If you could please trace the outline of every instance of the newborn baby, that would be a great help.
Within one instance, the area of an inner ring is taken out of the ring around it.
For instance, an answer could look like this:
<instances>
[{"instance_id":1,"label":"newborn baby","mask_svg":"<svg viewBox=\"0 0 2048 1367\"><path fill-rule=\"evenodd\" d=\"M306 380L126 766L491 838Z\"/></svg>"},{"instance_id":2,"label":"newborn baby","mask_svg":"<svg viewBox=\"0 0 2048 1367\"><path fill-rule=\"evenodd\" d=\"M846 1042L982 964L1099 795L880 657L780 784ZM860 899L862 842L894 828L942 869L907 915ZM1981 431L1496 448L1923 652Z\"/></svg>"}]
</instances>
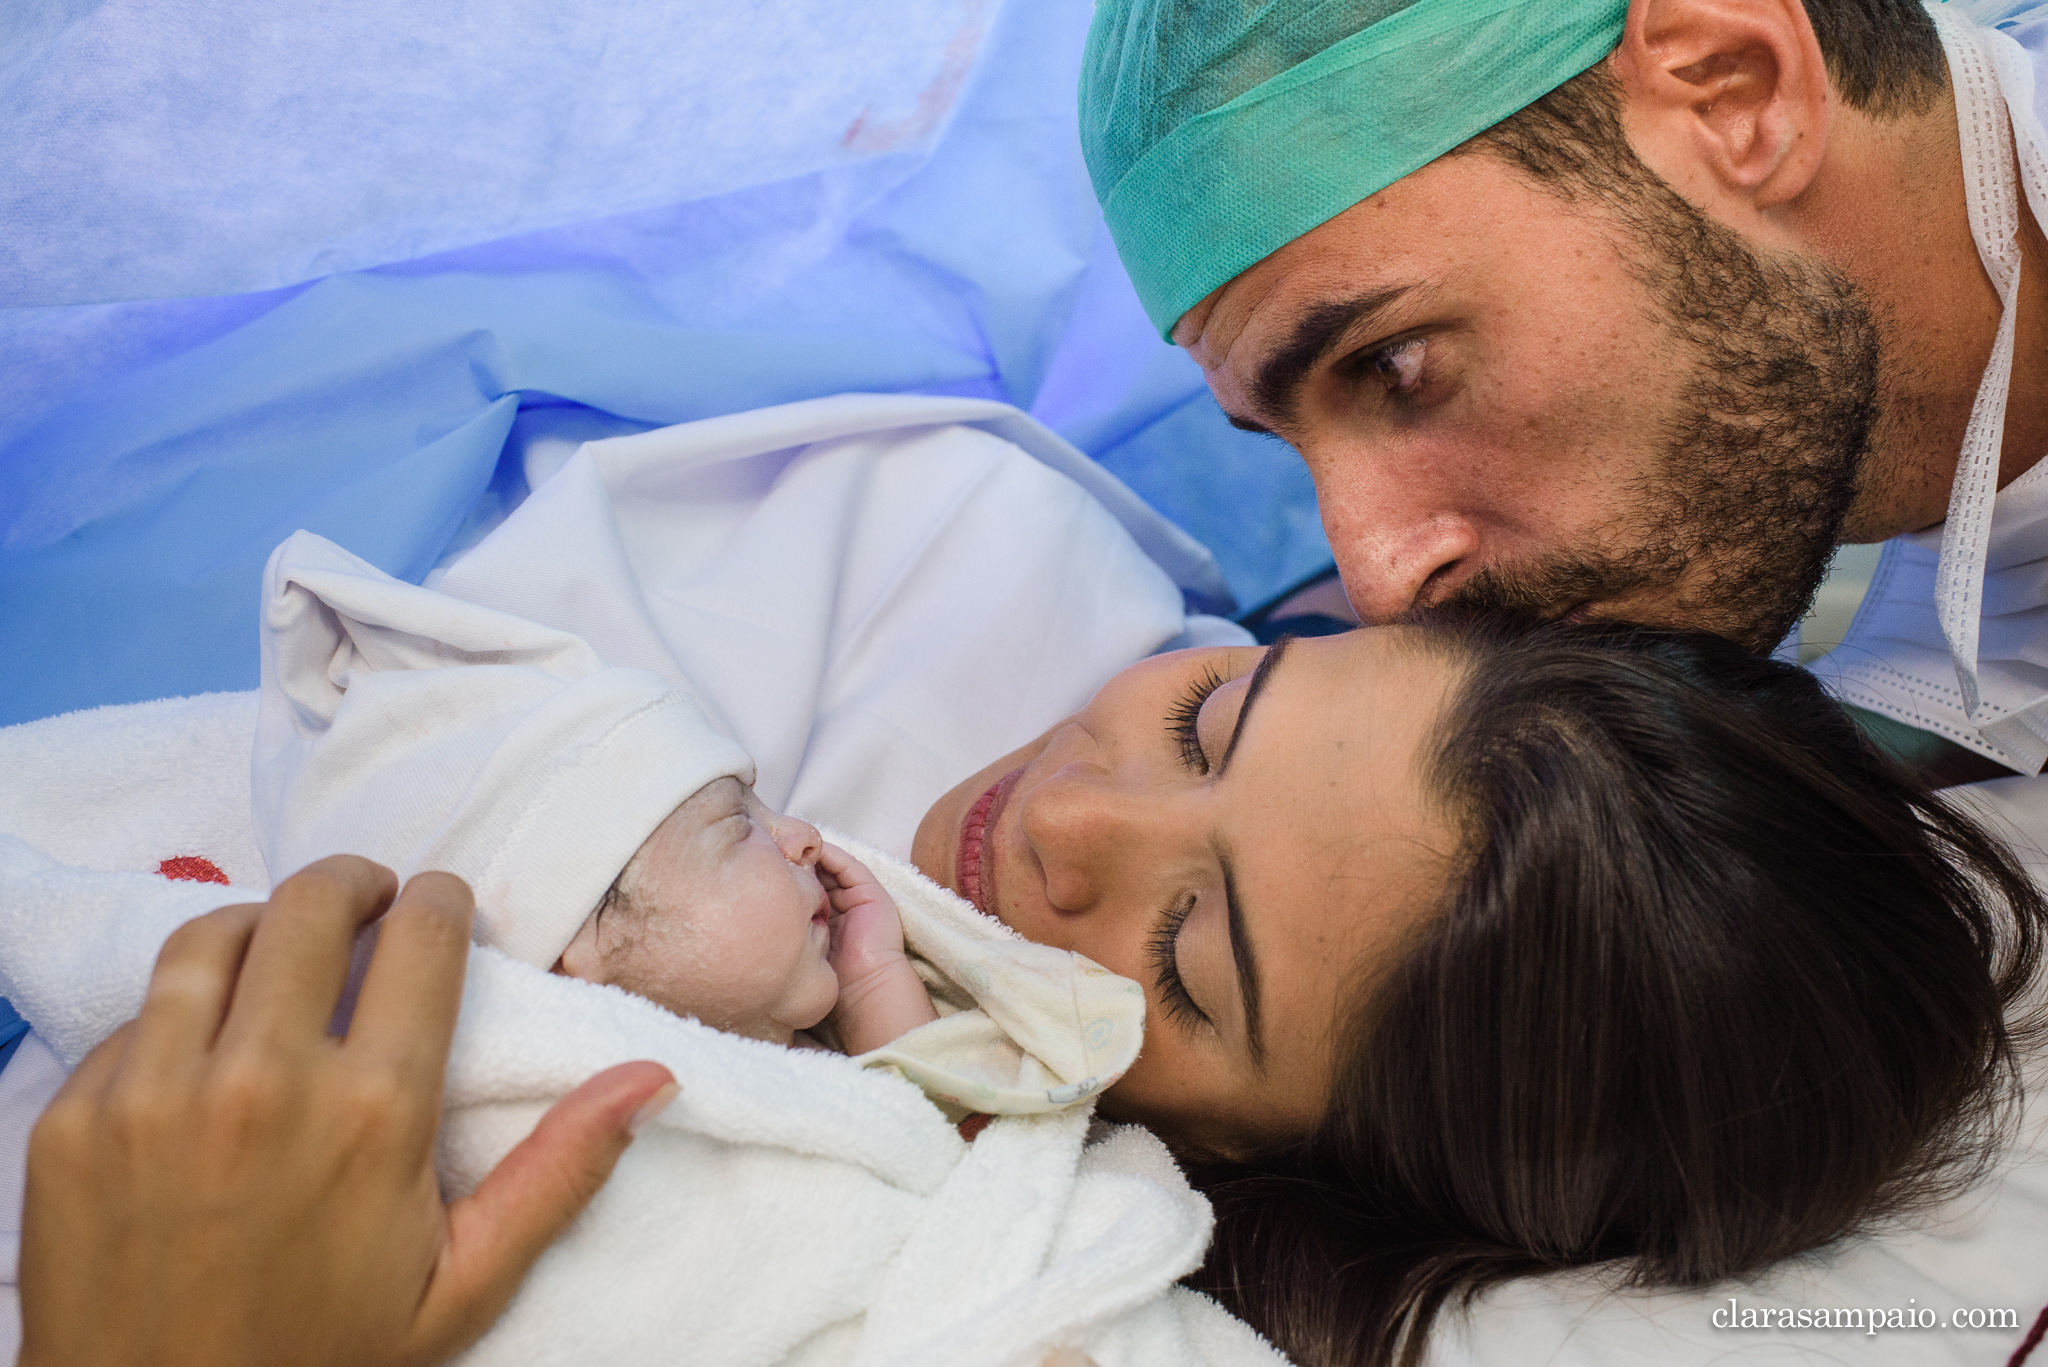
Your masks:
<instances>
[{"instance_id":1,"label":"newborn baby","mask_svg":"<svg viewBox=\"0 0 2048 1367\"><path fill-rule=\"evenodd\" d=\"M785 1045L832 1013L840 1042L849 1053L865 1053L938 1018L931 1000L907 957L896 903L863 863L824 840L810 823L771 810L737 776L714 779L670 813L640 847L560 956L555 970L588 981L611 984L724 1030Z\"/></svg>"},{"instance_id":2,"label":"newborn baby","mask_svg":"<svg viewBox=\"0 0 2048 1367\"><path fill-rule=\"evenodd\" d=\"M277 549L266 572L260 701L252 774L252 824L273 882L330 853L362 853L406 875L433 868L461 875L476 893L476 938L536 967L625 990L715 1028L785 1046L824 1023L826 1043L912 1080L949 1114L1046 1112L1077 1104L1116 1080L1135 1058L1142 1034L1143 991L1073 953L1027 942L903 863L875 850L835 848L810 823L772 811L755 795L753 760L685 694L651 671L605 666L577 636L395 580L326 540L301 531Z\"/></svg>"}]
</instances>

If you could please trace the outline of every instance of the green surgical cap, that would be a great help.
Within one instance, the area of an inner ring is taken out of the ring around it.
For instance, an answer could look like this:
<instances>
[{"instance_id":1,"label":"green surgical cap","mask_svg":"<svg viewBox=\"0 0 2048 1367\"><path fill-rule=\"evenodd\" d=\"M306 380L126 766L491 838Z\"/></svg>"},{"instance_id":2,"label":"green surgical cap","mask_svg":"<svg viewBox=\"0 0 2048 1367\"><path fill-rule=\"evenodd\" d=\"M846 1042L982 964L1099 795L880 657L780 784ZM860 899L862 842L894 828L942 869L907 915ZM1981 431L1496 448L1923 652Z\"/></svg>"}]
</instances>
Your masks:
<instances>
[{"instance_id":1,"label":"green surgical cap","mask_svg":"<svg viewBox=\"0 0 2048 1367\"><path fill-rule=\"evenodd\" d=\"M1268 254L1545 95L1612 52L1622 32L1627 0L1186 0L1098 0L1080 80L1080 124L1084 152L1109 228L1145 309L1164 336L1191 306Z\"/></svg>"}]
</instances>

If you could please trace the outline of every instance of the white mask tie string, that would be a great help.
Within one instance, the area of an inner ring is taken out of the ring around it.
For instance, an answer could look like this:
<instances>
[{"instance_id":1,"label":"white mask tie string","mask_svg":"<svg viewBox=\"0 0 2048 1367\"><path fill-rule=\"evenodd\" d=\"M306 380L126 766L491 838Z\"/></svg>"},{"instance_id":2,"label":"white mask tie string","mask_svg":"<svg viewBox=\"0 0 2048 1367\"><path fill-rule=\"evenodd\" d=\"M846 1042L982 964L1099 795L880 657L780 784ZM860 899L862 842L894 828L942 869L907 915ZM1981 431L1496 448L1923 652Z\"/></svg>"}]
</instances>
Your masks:
<instances>
[{"instance_id":1,"label":"white mask tie string","mask_svg":"<svg viewBox=\"0 0 2048 1367\"><path fill-rule=\"evenodd\" d=\"M2024 760L2045 753L2040 741L2027 735L2017 746L1998 733L2000 717L1987 714L1979 689L1979 638L1985 572L2014 348L2017 285L2021 268L2012 134L1998 79L1970 22L1938 5L1927 5L1946 49L1957 111L1968 217L1980 259L2001 301L2001 321L1964 436L1944 529L1934 588L1939 624L1951 652L1968 719L1983 733Z\"/></svg>"}]
</instances>

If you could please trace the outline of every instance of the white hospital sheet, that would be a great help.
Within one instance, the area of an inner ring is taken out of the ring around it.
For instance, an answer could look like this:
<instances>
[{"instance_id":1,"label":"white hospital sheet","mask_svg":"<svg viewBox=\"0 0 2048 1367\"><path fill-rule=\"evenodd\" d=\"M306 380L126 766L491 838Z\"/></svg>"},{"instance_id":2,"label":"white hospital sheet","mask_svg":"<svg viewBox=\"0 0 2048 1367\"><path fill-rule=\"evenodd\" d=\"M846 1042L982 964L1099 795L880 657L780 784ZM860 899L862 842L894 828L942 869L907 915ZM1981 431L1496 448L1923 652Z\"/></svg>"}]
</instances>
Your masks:
<instances>
[{"instance_id":1,"label":"white hospital sheet","mask_svg":"<svg viewBox=\"0 0 2048 1367\"><path fill-rule=\"evenodd\" d=\"M973 65L994 7L990 0L894 0L886 5L824 0L461 0L426 6L386 0L281 5L249 0L178 6L146 0L14 0L0 15L0 301L16 306L243 293L424 255L525 231L699 198L895 153L911 170L936 140Z\"/></svg>"}]
</instances>

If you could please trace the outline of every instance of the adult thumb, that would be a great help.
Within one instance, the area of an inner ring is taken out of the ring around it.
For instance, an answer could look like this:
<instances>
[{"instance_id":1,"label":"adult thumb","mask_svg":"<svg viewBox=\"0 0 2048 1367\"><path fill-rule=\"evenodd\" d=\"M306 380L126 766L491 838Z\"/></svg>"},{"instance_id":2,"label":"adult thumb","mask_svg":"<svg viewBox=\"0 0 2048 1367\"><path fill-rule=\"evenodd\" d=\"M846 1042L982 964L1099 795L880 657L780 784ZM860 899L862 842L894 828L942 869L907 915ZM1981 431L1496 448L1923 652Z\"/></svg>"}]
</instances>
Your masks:
<instances>
[{"instance_id":1,"label":"adult thumb","mask_svg":"<svg viewBox=\"0 0 2048 1367\"><path fill-rule=\"evenodd\" d=\"M643 1061L617 1065L594 1076L555 1103L530 1134L509 1152L469 1196L448 1205L448 1239L416 1324L419 1345L436 1361L459 1350L484 1332L508 1303L534 1262L605 1184L640 1124L666 1107L680 1091L670 1071L658 1063Z\"/></svg>"}]
</instances>

